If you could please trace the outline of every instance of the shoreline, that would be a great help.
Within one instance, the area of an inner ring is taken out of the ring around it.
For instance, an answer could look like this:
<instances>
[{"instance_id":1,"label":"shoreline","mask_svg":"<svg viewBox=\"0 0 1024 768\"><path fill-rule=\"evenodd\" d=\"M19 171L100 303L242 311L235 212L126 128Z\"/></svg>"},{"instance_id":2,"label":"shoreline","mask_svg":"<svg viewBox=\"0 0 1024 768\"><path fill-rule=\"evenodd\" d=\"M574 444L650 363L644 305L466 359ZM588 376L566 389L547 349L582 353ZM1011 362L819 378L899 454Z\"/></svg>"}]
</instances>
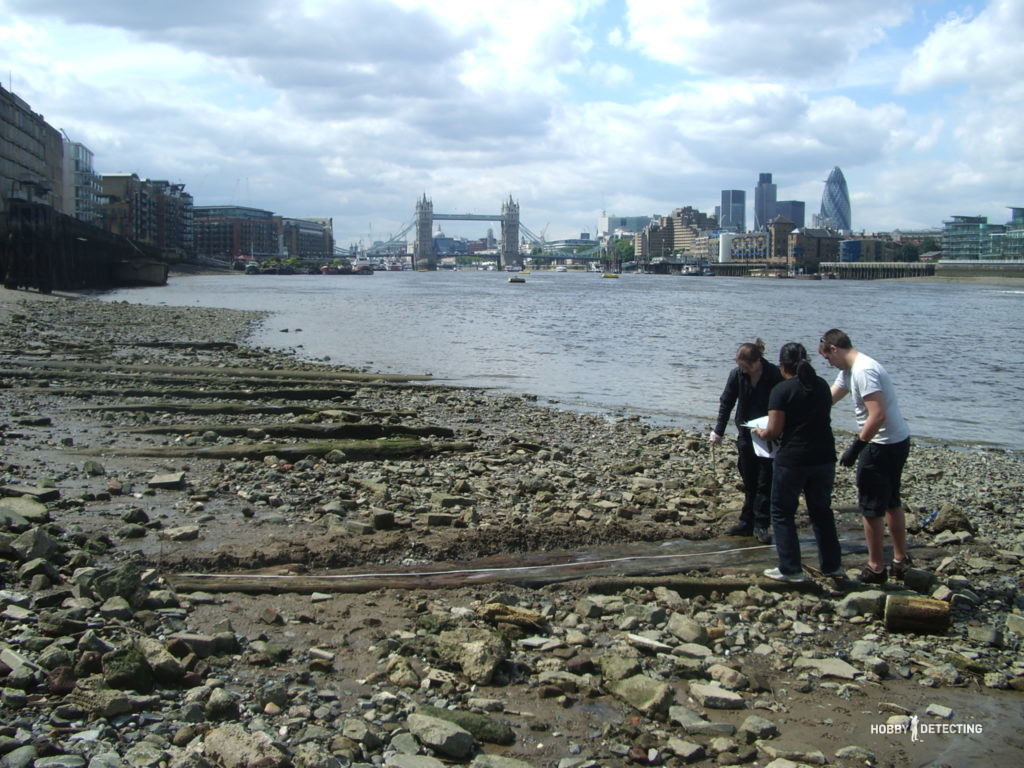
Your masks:
<instances>
[{"instance_id":1,"label":"shoreline","mask_svg":"<svg viewBox=\"0 0 1024 768\"><path fill-rule=\"evenodd\" d=\"M410 751L436 755L417 734L413 712L471 714L510 726L513 743L485 748L529 766L627 766L631 750L655 751L663 763L725 765L777 759L845 764L870 752L876 765L917 764L955 753L962 762L1015 756L1024 746L1014 716L1024 697L1024 606L1018 598L1024 561L1024 464L998 451L966 452L931 446L914 447L904 483L921 596L940 596L951 610L952 628L936 635L890 632L880 609L887 598L907 593L902 582L872 592L814 577L805 585L781 585L759 577L773 559L772 549L721 536L740 511L733 445L710 452L702 432L564 411L509 394L382 378L243 344L258 312L94 302L0 291L1 343L7 361L0 388L3 485L59 492L33 508L53 544L42 551L51 571L14 555L0 561L5 588L33 599L0 597L2 644L30 664L53 663L33 627L56 626L46 597L75 582L104 642L121 649L142 636L176 650L191 688L157 682L159 702L135 703L149 720L108 721L94 740L70 741L92 719L51 734L59 707L84 707L102 669L90 672L74 642L68 642L72 692L62 695L28 665L19 690L42 701L19 715L25 733L51 735L57 754L117 754L143 747L160 749L169 768L217 768L214 746L230 725L275 734L275 768L307 766L310 753L348 763L386 762ZM515 582L381 588L362 594L175 590L173 581L184 572L276 574L293 578L352 571L391 572L484 563L513 568L537 558L571 562L585 553L658 554L672 541L689 542L705 559L640 578L627 568L612 579L577 579L529 588ZM105 572L128 564L150 573L115 610L74 576L83 567ZM834 506L847 539L843 563L853 571L864 557L851 473L839 471ZM876 732L870 727L914 714L927 724L982 724L985 736L934 735L914 744L904 731ZM360 458L358 440L328 452L328 433L390 434L393 444L419 453ZM480 671L464 653L473 642L490 641L491 665ZM20 699L6 692L0 704L12 718ZM814 565L813 548L804 544L806 565Z\"/></svg>"},{"instance_id":2,"label":"shoreline","mask_svg":"<svg viewBox=\"0 0 1024 768\"><path fill-rule=\"evenodd\" d=\"M902 282L923 283L935 282L950 283L964 283L1018 286L1024 287L1024 277L1010 277L994 275L931 276L884 279L876 282ZM176 264L171 266L169 273L169 278L186 278L190 276L207 274L216 275L237 274L244 277L258 277L234 270ZM750 279L759 280L771 278L764 278L745 276L728 279ZM653 277L684 277L681 275L649 275ZM848 280L842 282L875 282L877 281L852 281Z\"/></svg>"}]
</instances>

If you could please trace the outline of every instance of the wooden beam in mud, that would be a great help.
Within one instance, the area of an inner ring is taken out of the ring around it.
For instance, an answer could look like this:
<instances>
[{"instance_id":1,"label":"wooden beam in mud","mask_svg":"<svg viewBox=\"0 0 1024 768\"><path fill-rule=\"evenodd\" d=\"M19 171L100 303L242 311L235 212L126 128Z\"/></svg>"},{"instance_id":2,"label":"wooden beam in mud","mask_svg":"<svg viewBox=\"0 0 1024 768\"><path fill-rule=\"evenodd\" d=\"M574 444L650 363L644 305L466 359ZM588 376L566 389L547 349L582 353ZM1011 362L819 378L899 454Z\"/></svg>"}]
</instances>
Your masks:
<instances>
[{"instance_id":1,"label":"wooden beam in mud","mask_svg":"<svg viewBox=\"0 0 1024 768\"><path fill-rule=\"evenodd\" d=\"M69 409L93 412L154 412L177 413L192 415L272 415L276 414L307 415L321 413L325 409L295 404L286 404L282 405L270 404L221 403L207 404L160 402L152 403L139 402L123 404L86 406L73 406ZM346 409L355 413L357 409Z\"/></svg>"},{"instance_id":2,"label":"wooden beam in mud","mask_svg":"<svg viewBox=\"0 0 1024 768\"><path fill-rule=\"evenodd\" d=\"M272 380L256 378L208 375L202 374L196 375L186 372L178 374L147 374L135 372L99 371L84 371L48 369L46 370L0 370L0 376L12 379L41 380L51 382L70 379L76 382L113 382L119 385L124 382L154 386L181 386L188 385L205 388L219 387L224 388L234 386L254 389L286 386L291 387L302 387L323 388L324 379L299 377ZM337 384L351 387L357 382L339 379Z\"/></svg>"},{"instance_id":3,"label":"wooden beam in mud","mask_svg":"<svg viewBox=\"0 0 1024 768\"><path fill-rule=\"evenodd\" d=\"M335 409L329 409L293 404L282 404L213 403L209 404L163 402L137 402L135 403L81 406L72 406L70 410L118 412L155 412L178 413L189 415L268 415L281 414L304 415L324 414L326 418L340 418L348 416L357 419L364 416L374 418L387 418L391 417L410 418L419 415L414 411L380 410L351 406Z\"/></svg>"},{"instance_id":4,"label":"wooden beam in mud","mask_svg":"<svg viewBox=\"0 0 1024 768\"><path fill-rule=\"evenodd\" d=\"M244 400L277 399L300 401L346 399L354 397L356 391L331 388L269 389L250 390L244 389L231 389L223 390L158 388L154 389L65 387L23 387L11 388L10 392L22 394L46 394L79 398L96 397L167 397L186 399L230 399Z\"/></svg>"},{"instance_id":5,"label":"wooden beam in mud","mask_svg":"<svg viewBox=\"0 0 1024 768\"><path fill-rule=\"evenodd\" d=\"M244 437L254 428L273 438L298 438L310 440L363 440L402 436L434 437L451 438L455 436L454 430L446 427L380 424L361 422L336 424L279 424L219 425L215 424L167 425L133 428L126 431L135 434L168 434L181 435L211 432L224 437Z\"/></svg>"},{"instance_id":6,"label":"wooden beam in mud","mask_svg":"<svg viewBox=\"0 0 1024 768\"><path fill-rule=\"evenodd\" d=\"M686 596L721 594L748 588L752 581L749 575L744 578L726 578L697 575L666 575L655 577L592 578L586 574L586 563L580 563L575 573L564 569L546 567L491 569L342 574L338 575L237 574L168 573L163 576L173 588L180 592L233 592L253 594L363 593L383 589L437 589L493 583L506 583L526 587L537 587L572 581L582 582L591 593L613 593L640 586L650 589L660 585ZM758 586L769 591L787 591L820 592L822 588L810 581L796 585L757 579Z\"/></svg>"},{"instance_id":7,"label":"wooden beam in mud","mask_svg":"<svg viewBox=\"0 0 1024 768\"><path fill-rule=\"evenodd\" d=\"M429 381L433 378L428 375L390 374L343 370L269 369L261 368L141 364L135 365L28 359L16 361L21 365L34 368L82 371L115 372L150 374L179 374L276 380L300 378L321 381L332 381L340 383L385 381L392 382Z\"/></svg>"},{"instance_id":8,"label":"wooden beam in mud","mask_svg":"<svg viewBox=\"0 0 1024 768\"><path fill-rule=\"evenodd\" d=\"M323 456L334 451L341 451L349 461L359 461L400 458L423 457L449 452L465 452L475 449L475 444L463 442L447 442L406 439L381 439L377 440L352 440L294 444L271 444L263 443L248 445L194 447L151 447L124 449L106 447L102 449L71 451L80 455L112 455L124 457L143 457L173 459L261 460L269 456L275 456L283 460L296 461L309 456Z\"/></svg>"}]
</instances>

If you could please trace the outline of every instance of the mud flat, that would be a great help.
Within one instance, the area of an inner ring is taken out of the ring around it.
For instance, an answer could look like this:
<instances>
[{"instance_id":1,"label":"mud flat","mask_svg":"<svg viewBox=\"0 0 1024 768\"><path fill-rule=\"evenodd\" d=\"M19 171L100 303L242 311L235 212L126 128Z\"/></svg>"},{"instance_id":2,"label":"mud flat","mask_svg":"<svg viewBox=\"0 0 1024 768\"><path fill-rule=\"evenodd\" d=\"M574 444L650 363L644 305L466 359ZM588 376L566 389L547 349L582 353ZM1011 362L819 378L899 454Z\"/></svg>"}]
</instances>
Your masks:
<instances>
[{"instance_id":1,"label":"mud flat","mask_svg":"<svg viewBox=\"0 0 1024 768\"><path fill-rule=\"evenodd\" d=\"M559 411L519 397L307 362L244 344L259 314L194 308L152 307L2 291L0 295L0 578L0 758L5 766L338 767L352 765L602 766L607 765L962 765L1020 755L1024 679L1024 604L1019 596L1024 542L1024 474L1019 456L980 448L916 445L905 478L916 571L879 589L817 578L793 587L760 578L773 553L750 539L723 539L741 504L731 448L710 451L698 430L655 428L641 421ZM864 560L850 473L840 470L836 500L851 577ZM922 606L914 633L893 628L897 607Z\"/></svg>"}]
</instances>

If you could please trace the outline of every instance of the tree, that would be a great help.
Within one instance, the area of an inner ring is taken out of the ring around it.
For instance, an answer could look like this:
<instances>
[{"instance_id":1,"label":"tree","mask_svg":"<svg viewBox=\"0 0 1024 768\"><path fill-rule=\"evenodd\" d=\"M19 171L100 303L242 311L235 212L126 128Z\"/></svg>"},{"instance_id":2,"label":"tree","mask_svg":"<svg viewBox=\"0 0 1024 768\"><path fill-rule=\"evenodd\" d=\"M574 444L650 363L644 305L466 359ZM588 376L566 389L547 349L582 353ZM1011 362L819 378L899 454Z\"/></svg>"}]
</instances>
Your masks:
<instances>
[{"instance_id":1,"label":"tree","mask_svg":"<svg viewBox=\"0 0 1024 768\"><path fill-rule=\"evenodd\" d=\"M900 248L897 255L897 260L901 262L917 262L919 259L919 254L920 252L918 246L912 243L904 243Z\"/></svg>"},{"instance_id":2,"label":"tree","mask_svg":"<svg viewBox=\"0 0 1024 768\"><path fill-rule=\"evenodd\" d=\"M621 238L614 241L613 249L613 253L615 261L620 264L632 260L634 255L634 244L632 239Z\"/></svg>"}]
</instances>

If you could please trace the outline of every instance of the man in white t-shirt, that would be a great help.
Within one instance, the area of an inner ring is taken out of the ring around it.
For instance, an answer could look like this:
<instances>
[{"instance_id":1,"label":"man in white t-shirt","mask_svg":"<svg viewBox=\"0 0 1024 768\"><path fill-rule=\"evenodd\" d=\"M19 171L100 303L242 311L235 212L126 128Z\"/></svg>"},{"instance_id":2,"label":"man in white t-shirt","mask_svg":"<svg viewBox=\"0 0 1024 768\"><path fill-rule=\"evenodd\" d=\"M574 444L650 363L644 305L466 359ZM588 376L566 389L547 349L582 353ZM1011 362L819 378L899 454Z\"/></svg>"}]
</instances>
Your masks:
<instances>
[{"instance_id":1,"label":"man in white t-shirt","mask_svg":"<svg viewBox=\"0 0 1024 768\"><path fill-rule=\"evenodd\" d=\"M839 372L831 388L834 403L851 393L859 431L838 462L847 467L857 466L856 477L859 505L862 516L868 551L868 563L861 573L861 582L879 584L886 583L887 575L884 551L884 525L888 525L893 547L892 575L901 579L912 563L906 549L906 528L900 493L902 471L909 452L910 434L907 424L901 413L891 379L880 363L854 348L848 335L839 329L830 329L820 339L819 353Z\"/></svg>"}]
</instances>

